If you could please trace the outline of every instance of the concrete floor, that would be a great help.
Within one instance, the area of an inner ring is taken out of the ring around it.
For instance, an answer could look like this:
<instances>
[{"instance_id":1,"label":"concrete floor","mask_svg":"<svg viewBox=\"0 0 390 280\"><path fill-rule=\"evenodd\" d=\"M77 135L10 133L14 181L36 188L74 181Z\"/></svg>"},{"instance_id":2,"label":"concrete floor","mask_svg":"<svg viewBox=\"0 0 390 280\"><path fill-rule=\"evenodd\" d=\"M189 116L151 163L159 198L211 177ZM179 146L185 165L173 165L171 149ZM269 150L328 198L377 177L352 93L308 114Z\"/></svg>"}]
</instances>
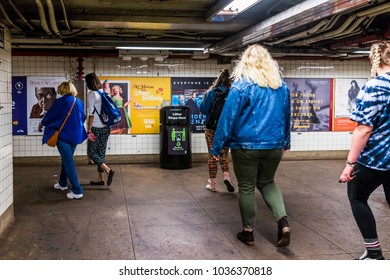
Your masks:
<instances>
[{"instance_id":1,"label":"concrete floor","mask_svg":"<svg viewBox=\"0 0 390 280\"><path fill-rule=\"evenodd\" d=\"M283 193L292 231L290 247L276 248L277 224L257 191L258 212L255 233L255 246L247 246L236 239L236 233L242 229L237 200L238 193L228 193L222 182L222 176L219 172L218 193L211 193L205 189L208 174L206 162L194 162L192 168L183 170L168 170L159 168L159 164L131 164L111 165L116 172L113 183L109 189L92 189L86 185L95 175L95 168L89 164L77 166L80 181L86 188L84 198L78 201L66 199L66 192L52 189L60 166L14 166L14 205L16 221L0 238L0 260L72 260L76 259L91 260L154 260L158 259L173 260L224 260L260 259L275 260L350 260L360 255L364 250L361 236L353 219L346 193L346 185L337 182L345 160L318 160L314 161L282 161L275 180ZM369 200L376 217L379 236L385 257L390 258L390 210L384 199L383 191L380 187Z\"/></svg>"}]
</instances>

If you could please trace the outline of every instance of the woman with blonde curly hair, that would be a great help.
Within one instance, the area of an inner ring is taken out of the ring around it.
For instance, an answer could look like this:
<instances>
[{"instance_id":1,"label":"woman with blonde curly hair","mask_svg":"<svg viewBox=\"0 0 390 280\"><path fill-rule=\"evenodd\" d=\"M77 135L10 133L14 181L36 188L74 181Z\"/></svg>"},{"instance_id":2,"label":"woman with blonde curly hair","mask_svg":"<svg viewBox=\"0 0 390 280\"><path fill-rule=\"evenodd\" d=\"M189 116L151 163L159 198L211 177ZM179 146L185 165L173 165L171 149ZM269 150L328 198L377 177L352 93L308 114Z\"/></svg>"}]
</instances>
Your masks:
<instances>
[{"instance_id":1,"label":"woman with blonde curly hair","mask_svg":"<svg viewBox=\"0 0 390 280\"><path fill-rule=\"evenodd\" d=\"M348 197L350 202L353 215L364 240L365 251L359 260L384 260L376 228L376 224L374 216L368 204L368 200L370 196L379 186L383 185L385 196L390 207L390 86L390 41L381 41L372 45L370 53L370 60L372 65L371 72L372 79L367 82L359 92L350 119L358 123L353 133L352 142L350 150L347 157L346 165L340 177L340 182L348 182L347 187ZM352 174L354 170L356 175Z\"/></svg>"},{"instance_id":2,"label":"woman with blonde curly hair","mask_svg":"<svg viewBox=\"0 0 390 280\"><path fill-rule=\"evenodd\" d=\"M255 188L259 190L265 202L272 212L278 226L277 246L287 246L290 242L290 228L287 221L287 216L282 195L274 180L275 173L285 151L290 149L290 91L282 79L278 64L264 47L256 44L246 48L234 69L232 75L234 80L220 117L210 153L218 159L223 147L230 147L235 174L238 182L239 194L239 206L242 222L242 230L237 234L237 238L242 242L248 245L254 245L253 233L255 226L256 207Z\"/></svg>"}]
</instances>

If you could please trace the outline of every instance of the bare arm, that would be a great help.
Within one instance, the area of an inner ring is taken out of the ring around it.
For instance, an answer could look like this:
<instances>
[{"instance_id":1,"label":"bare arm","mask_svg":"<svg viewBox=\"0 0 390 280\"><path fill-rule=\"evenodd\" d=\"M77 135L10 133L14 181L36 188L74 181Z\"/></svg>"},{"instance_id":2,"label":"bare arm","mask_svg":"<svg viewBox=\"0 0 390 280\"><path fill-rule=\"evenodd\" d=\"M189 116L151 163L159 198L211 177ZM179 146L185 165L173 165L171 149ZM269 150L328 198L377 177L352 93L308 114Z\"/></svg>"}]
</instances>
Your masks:
<instances>
[{"instance_id":1,"label":"bare arm","mask_svg":"<svg viewBox=\"0 0 390 280\"><path fill-rule=\"evenodd\" d=\"M359 123L357 127L355 129L353 133L351 148L348 154L347 160L347 164L342 173L340 177L340 181L343 182L347 182L353 179L354 176L350 176L354 168L354 164L357 160L362 150L365 146L371 134L373 127L362 124Z\"/></svg>"},{"instance_id":2,"label":"bare arm","mask_svg":"<svg viewBox=\"0 0 390 280\"><path fill-rule=\"evenodd\" d=\"M91 131L92 126L94 118L94 115L89 115L88 117L87 128L87 132L90 133Z\"/></svg>"}]
</instances>

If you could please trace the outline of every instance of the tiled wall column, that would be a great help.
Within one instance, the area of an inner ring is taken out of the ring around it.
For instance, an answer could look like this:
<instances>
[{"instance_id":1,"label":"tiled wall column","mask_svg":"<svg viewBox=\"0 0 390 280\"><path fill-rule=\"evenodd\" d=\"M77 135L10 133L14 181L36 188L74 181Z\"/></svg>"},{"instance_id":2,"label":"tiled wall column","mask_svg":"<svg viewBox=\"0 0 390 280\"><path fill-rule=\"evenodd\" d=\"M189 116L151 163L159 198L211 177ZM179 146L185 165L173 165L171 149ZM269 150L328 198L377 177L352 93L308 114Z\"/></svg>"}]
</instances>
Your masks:
<instances>
[{"instance_id":1,"label":"tiled wall column","mask_svg":"<svg viewBox=\"0 0 390 280\"><path fill-rule=\"evenodd\" d=\"M13 199L13 159L12 136L12 113L11 78L11 47L9 30L4 26L0 24L0 29L4 36L4 42L0 42L1 45L0 50L0 126L0 235L8 225L14 220Z\"/></svg>"}]
</instances>

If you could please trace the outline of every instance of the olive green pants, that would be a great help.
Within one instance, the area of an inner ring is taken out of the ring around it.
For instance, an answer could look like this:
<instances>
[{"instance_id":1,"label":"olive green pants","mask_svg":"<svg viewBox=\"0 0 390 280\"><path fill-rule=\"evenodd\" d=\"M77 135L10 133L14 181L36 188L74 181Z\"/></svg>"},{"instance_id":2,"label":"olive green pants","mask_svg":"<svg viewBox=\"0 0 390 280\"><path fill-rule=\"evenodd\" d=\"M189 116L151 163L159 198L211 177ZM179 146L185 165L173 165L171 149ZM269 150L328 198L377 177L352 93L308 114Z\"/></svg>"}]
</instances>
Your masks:
<instances>
[{"instance_id":1,"label":"olive green pants","mask_svg":"<svg viewBox=\"0 0 390 280\"><path fill-rule=\"evenodd\" d=\"M259 190L264 200L268 207L272 212L276 220L278 220L284 216L286 216L286 212L282 195L274 180L275 173L283 155L283 149L271 149L269 150L231 150L234 171L238 182L239 194L239 205L243 227L246 228L254 228L257 209L255 194L255 186Z\"/></svg>"}]
</instances>

